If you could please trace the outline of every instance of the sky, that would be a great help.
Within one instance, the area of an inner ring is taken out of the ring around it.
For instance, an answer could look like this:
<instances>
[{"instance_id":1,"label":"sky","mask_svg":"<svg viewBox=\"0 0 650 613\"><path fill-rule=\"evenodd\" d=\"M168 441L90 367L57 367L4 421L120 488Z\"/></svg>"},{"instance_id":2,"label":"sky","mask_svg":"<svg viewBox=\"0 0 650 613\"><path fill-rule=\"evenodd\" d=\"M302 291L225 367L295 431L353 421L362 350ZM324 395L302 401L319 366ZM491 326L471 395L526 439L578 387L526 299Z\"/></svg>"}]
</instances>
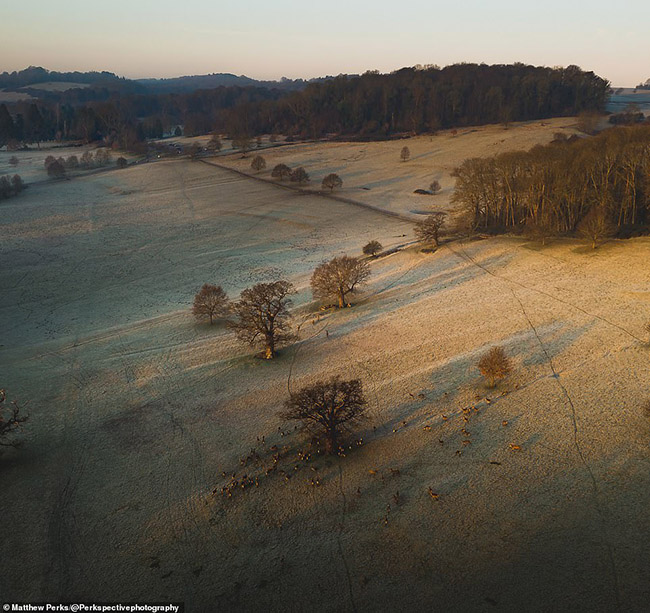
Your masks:
<instances>
[{"instance_id":1,"label":"sky","mask_svg":"<svg viewBox=\"0 0 650 613\"><path fill-rule=\"evenodd\" d=\"M517 61L535 65L558 66L577 65L610 80L614 86L633 86L650 78L650 0L535 0L371 0L333 0L318 2L287 0L93 0L0 0L0 71L20 70L32 64L53 70L107 70L129 78L162 77L227 72L259 79L302 78L377 70L384 72L418 64L445 65L460 62L509 63Z\"/></svg>"}]
</instances>

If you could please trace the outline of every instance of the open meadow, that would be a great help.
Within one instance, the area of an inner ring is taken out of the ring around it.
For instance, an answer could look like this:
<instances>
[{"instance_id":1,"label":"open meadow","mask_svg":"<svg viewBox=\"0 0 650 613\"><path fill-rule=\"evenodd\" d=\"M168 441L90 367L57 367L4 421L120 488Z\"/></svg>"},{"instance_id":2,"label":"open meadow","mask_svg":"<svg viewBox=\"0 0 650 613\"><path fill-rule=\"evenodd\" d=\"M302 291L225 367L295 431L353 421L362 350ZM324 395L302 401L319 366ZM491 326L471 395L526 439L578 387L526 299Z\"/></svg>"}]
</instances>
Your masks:
<instances>
[{"instance_id":1,"label":"open meadow","mask_svg":"<svg viewBox=\"0 0 650 613\"><path fill-rule=\"evenodd\" d=\"M306 166L316 189L324 173L339 172L345 184L338 195L401 214L404 219L322 196L286 190L199 161L165 160L58 182L42 181L0 204L0 385L29 412L21 447L0 456L3 491L0 506L5 531L0 543L0 591L5 601L184 601L188 611L548 611L643 611L650 600L648 526L650 522L649 420L642 410L650 387L650 351L643 327L650 315L650 239L612 240L593 251L576 240L557 239L545 246L514 237L449 241L432 254L419 251L409 219L424 211L449 209L453 168L467 158L551 142L554 132L575 133L575 120L562 118L510 127L492 126L392 142L292 145L264 151L268 172L277 163ZM296 285L292 321L298 338L271 361L260 360L223 325L198 324L191 315L192 298L204 282L221 285L234 300L245 287L282 277ZM342 456L324 457L310 450L310 437L276 416L292 390L336 374L362 380L370 405L369 416ZM357 255L372 238L394 253L370 261L371 279L346 310L324 309L310 297L309 276L320 261L342 254ZM512 374L488 391L475 364L495 344L503 345L515 365ZM225 154L216 161L250 173L250 155ZM225 495L220 492L233 476L256 482ZM439 196L414 196L436 178L444 190ZM412 158L400 163L399 150L407 144Z\"/></svg>"}]
</instances>

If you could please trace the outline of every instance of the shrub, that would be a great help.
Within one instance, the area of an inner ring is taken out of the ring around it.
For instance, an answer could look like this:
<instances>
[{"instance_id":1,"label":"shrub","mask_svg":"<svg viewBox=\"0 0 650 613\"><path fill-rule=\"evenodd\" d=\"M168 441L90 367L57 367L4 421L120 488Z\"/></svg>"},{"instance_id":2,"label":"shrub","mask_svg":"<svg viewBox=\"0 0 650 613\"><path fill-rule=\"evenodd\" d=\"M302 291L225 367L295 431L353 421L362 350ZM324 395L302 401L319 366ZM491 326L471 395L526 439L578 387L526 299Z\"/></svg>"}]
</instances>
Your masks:
<instances>
[{"instance_id":1,"label":"shrub","mask_svg":"<svg viewBox=\"0 0 650 613\"><path fill-rule=\"evenodd\" d=\"M365 255L374 256L381 252L383 248L380 242L376 240L372 240L364 246L362 250Z\"/></svg>"},{"instance_id":2,"label":"shrub","mask_svg":"<svg viewBox=\"0 0 650 613\"><path fill-rule=\"evenodd\" d=\"M12 156L9 160L10 165L14 167L18 165L19 164L19 160L16 156Z\"/></svg>"},{"instance_id":3,"label":"shrub","mask_svg":"<svg viewBox=\"0 0 650 613\"><path fill-rule=\"evenodd\" d=\"M408 147L404 146L401 151L400 154L400 158L402 162L404 162L410 159L410 151Z\"/></svg>"},{"instance_id":4,"label":"shrub","mask_svg":"<svg viewBox=\"0 0 650 613\"><path fill-rule=\"evenodd\" d=\"M478 363L478 367L481 374L485 377L488 388L495 388L497 380L501 379L508 375L512 369L511 362L502 347L498 346L492 348L481 357Z\"/></svg>"},{"instance_id":5,"label":"shrub","mask_svg":"<svg viewBox=\"0 0 650 613\"><path fill-rule=\"evenodd\" d=\"M127 167L128 163L126 159L124 157L120 156L121 157L118 157L116 161L116 165L119 169L123 169Z\"/></svg>"},{"instance_id":6,"label":"shrub","mask_svg":"<svg viewBox=\"0 0 650 613\"><path fill-rule=\"evenodd\" d=\"M433 180L429 188L431 192L431 193L435 195L439 193L442 189L440 182L437 180Z\"/></svg>"}]
</instances>

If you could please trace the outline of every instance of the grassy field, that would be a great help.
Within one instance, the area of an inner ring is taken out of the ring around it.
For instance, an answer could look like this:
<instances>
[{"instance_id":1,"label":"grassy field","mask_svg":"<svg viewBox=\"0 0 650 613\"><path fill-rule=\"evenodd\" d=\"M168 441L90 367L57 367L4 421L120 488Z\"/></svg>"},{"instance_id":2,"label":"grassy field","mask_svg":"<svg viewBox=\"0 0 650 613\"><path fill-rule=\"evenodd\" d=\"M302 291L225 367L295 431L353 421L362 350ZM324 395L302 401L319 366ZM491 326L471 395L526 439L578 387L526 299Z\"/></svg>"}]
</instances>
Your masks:
<instances>
[{"instance_id":1,"label":"grassy field","mask_svg":"<svg viewBox=\"0 0 650 613\"><path fill-rule=\"evenodd\" d=\"M650 597L646 576L649 511L648 420L642 410L650 383L650 360L642 328L650 313L649 240L612 241L593 251L574 241L555 241L545 247L514 238L451 242L429 255L414 247L412 223L313 194L294 193L198 162L174 159L57 183L40 183L2 204L0 256L0 385L30 413L22 447L0 457L3 486L0 509L7 532L0 543L0 558L7 561L0 579L2 600L185 601L189 611L527 610L643 611ZM411 192L439 170L445 192L432 206L447 207L451 185L444 174L467 152L496 152L501 131L508 147L531 140L529 126L411 140L412 162L399 163L400 143L300 146L275 149L267 161L307 165L316 183L320 172L340 171L347 196L406 214L417 207ZM271 362L259 360L222 325L196 324L189 311L193 296L203 282L220 283L233 299L245 287L282 276L297 286L293 314L297 340ZM332 374L363 379L371 413L345 457L326 458L309 452L309 437L276 417L290 390ZM371 262L372 277L349 310L320 310L308 291L309 274L321 260L344 253L355 255L370 238L400 250ZM475 365L483 351L501 343L516 366L496 390L487 390ZM228 498L219 492L233 474L259 481ZM548 141L569 119L535 127L535 141ZM232 157L224 162L242 168L251 162ZM376 197L360 193L377 181Z\"/></svg>"}]
</instances>

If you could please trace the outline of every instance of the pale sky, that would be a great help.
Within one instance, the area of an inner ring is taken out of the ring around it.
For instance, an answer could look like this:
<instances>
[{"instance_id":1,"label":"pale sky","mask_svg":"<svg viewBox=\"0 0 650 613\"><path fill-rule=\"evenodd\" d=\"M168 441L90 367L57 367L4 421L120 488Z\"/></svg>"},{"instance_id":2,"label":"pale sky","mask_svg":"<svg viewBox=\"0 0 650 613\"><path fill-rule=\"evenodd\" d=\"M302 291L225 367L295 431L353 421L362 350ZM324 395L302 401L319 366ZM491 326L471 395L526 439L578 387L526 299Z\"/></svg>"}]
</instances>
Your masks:
<instances>
[{"instance_id":1,"label":"pale sky","mask_svg":"<svg viewBox=\"0 0 650 613\"><path fill-rule=\"evenodd\" d=\"M650 0L519 0L363 0L333 0L318 2L287 0L0 0L0 73L37 65L53 70L106 70L131 78L231 72L261 79L304 78L379 69L382 73L417 64L445 65L458 62L512 63L516 61L549 66L576 64L609 80L616 86L632 86L650 78Z\"/></svg>"}]
</instances>

